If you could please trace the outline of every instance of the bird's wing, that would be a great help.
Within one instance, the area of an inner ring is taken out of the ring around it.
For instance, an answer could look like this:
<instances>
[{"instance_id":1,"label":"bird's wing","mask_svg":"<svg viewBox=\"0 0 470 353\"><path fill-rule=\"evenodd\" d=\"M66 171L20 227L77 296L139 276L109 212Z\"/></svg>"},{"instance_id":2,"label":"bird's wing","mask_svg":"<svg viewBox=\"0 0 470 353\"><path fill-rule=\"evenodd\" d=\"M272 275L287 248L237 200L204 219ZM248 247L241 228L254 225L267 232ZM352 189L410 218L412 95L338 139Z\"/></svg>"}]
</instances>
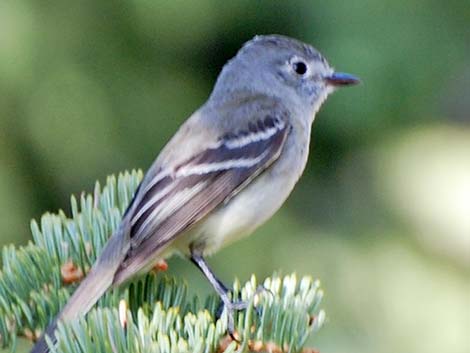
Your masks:
<instances>
[{"instance_id":1,"label":"bird's wing","mask_svg":"<svg viewBox=\"0 0 470 353\"><path fill-rule=\"evenodd\" d=\"M140 195L133 206L130 218L130 246L127 255L115 277L115 283L121 283L145 267L154 256L179 234L198 222L215 208L231 198L274 162L279 156L291 128L284 115L265 114L260 116L259 120L247 123L246 130L228 133L218 139L216 143L183 162L170 169L161 169L139 189Z\"/></svg>"}]
</instances>

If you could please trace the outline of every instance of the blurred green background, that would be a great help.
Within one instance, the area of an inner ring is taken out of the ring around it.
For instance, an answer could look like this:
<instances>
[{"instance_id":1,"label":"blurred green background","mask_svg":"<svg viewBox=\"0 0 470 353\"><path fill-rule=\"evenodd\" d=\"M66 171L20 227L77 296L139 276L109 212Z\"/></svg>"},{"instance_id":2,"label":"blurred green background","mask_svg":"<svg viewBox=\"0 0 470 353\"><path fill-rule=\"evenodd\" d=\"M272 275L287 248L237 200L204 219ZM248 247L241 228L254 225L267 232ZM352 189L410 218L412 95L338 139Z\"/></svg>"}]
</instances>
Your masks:
<instances>
[{"instance_id":1,"label":"blurred green background","mask_svg":"<svg viewBox=\"0 0 470 353\"><path fill-rule=\"evenodd\" d=\"M148 167L161 148L186 117L205 101L224 62L234 55L243 42L257 34L278 33L293 36L313 44L340 70L356 74L363 79L363 85L335 93L321 110L314 125L310 158L306 173L284 208L252 237L227 248L209 260L218 274L228 283L236 276L245 281L252 272L262 278L277 270L319 276L326 293L323 305L328 317L326 324L312 343L324 353L343 352L353 353L424 352L469 353L470 341L470 3L461 0L307 1L198 1L120 0L116 1L2 0L0 4L0 245L10 243L25 244L30 237L29 220L49 210L68 209L70 194L92 189L94 181L126 169ZM195 292L209 293L211 289L196 269L181 259L170 260L171 272L187 278Z\"/></svg>"}]
</instances>

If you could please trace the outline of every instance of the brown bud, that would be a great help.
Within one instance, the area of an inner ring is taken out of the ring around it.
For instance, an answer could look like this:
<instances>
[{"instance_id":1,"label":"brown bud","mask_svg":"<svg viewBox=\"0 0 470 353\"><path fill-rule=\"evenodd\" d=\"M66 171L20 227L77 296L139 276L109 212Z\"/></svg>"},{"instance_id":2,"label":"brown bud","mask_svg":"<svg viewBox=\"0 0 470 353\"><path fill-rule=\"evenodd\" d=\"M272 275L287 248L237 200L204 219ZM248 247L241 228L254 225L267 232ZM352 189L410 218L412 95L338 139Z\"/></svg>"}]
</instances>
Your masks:
<instances>
[{"instance_id":1,"label":"brown bud","mask_svg":"<svg viewBox=\"0 0 470 353\"><path fill-rule=\"evenodd\" d=\"M78 282L84 277L83 272L80 268L75 265L72 261L69 261L64 264L63 264L61 268L61 272L62 280L64 284L70 284Z\"/></svg>"}]
</instances>

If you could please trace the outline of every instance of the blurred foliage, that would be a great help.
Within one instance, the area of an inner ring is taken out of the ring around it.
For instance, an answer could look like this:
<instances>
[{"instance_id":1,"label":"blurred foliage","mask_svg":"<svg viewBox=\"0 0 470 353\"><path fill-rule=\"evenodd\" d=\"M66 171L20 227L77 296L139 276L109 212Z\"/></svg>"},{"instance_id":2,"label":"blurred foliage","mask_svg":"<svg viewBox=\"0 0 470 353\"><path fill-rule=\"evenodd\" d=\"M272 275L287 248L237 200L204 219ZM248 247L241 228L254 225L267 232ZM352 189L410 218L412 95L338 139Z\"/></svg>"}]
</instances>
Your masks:
<instances>
[{"instance_id":1,"label":"blurred foliage","mask_svg":"<svg viewBox=\"0 0 470 353\"><path fill-rule=\"evenodd\" d=\"M276 269L312 273L322 279L326 292L325 308L330 317L316 342L322 352L394 352L399 349L416 352L443 351L451 353L468 352L470 319L470 225L469 176L470 134L470 5L462 0L306 1L277 2L268 0L227 2L208 0L195 2L148 0L105 1L3 0L0 4L0 243L24 244L29 237L29 218L38 218L44 211L67 207L69 194L91 189L95 180L128 168L147 168L180 123L205 100L221 67L246 40L259 33L282 33L313 43L337 69L359 75L365 84L334 94L319 114L314 127L310 162L305 175L282 211L253 237L225 249L212 260L215 268L226 280L236 276L246 280L252 272L264 278ZM182 260L174 259L170 262L172 272L190 279L192 289L206 294L210 289L198 273Z\"/></svg>"}]
</instances>

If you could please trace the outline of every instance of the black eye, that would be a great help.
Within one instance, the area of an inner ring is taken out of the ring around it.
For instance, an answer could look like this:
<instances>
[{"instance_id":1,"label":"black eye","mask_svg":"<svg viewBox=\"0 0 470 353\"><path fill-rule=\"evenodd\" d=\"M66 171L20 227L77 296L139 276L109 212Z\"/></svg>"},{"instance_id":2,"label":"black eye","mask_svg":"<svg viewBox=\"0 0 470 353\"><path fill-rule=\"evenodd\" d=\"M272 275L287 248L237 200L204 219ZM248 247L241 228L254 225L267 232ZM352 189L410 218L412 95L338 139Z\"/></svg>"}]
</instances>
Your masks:
<instances>
[{"instance_id":1,"label":"black eye","mask_svg":"<svg viewBox=\"0 0 470 353\"><path fill-rule=\"evenodd\" d=\"M300 61L298 61L293 63L293 68L296 73L300 75L304 75L307 71L307 66L304 62Z\"/></svg>"}]
</instances>

